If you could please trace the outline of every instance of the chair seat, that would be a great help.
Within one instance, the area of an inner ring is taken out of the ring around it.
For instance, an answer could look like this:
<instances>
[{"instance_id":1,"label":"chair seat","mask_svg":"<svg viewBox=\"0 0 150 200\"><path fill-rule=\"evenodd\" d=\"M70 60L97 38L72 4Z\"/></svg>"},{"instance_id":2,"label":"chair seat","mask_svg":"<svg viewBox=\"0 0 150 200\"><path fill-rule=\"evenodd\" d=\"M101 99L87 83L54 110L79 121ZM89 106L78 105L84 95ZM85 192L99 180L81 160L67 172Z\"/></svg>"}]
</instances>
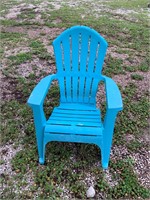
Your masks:
<instances>
[{"instance_id":1,"label":"chair seat","mask_svg":"<svg viewBox=\"0 0 150 200\"><path fill-rule=\"evenodd\" d=\"M45 128L45 132L53 133L58 134L64 134L71 135L69 134L76 135L80 135L85 136L89 135L94 136L98 136L102 135L103 127L101 120L100 111L101 110L95 109L94 108L91 110L85 109L80 105L79 109L72 108L68 106L68 109L66 105L64 109L62 106L58 107L55 108L52 113L46 124Z\"/></svg>"}]
</instances>

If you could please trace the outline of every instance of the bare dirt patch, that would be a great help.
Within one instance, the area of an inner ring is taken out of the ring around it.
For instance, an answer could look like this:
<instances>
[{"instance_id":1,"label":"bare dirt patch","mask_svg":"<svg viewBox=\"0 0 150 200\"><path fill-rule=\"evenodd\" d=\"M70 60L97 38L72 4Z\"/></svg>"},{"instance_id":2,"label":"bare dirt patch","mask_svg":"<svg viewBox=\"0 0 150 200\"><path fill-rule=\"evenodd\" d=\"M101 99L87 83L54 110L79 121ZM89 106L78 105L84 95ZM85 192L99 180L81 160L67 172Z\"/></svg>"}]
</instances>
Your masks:
<instances>
[{"instance_id":1,"label":"bare dirt patch","mask_svg":"<svg viewBox=\"0 0 150 200\"><path fill-rule=\"evenodd\" d=\"M24 77L28 78L31 73L35 73L37 77L38 77L41 72L45 72L47 74L52 74L56 72L55 65L52 63L47 62L46 60L42 60L38 58L34 58L34 59L31 60L33 61L27 61L26 63L22 63L22 64L18 66L16 70L19 75L20 76L26 78Z\"/></svg>"},{"instance_id":2,"label":"bare dirt patch","mask_svg":"<svg viewBox=\"0 0 150 200\"><path fill-rule=\"evenodd\" d=\"M32 4L28 4L28 6L26 3L22 3L22 4L15 6L10 9L9 9L8 13L5 17L8 19L16 19L18 15L22 14L20 13L27 10L32 10L36 8L37 7Z\"/></svg>"},{"instance_id":3,"label":"bare dirt patch","mask_svg":"<svg viewBox=\"0 0 150 200\"><path fill-rule=\"evenodd\" d=\"M1 158L4 162L5 163L1 165L0 174L5 173L5 174L9 174L12 173L11 161L12 159L16 154L18 152L21 150L22 150L22 146L20 146L16 149L13 144L5 144L5 146L0 147L1 157Z\"/></svg>"},{"instance_id":4,"label":"bare dirt patch","mask_svg":"<svg viewBox=\"0 0 150 200\"><path fill-rule=\"evenodd\" d=\"M118 53L117 50L118 50L117 46L112 46L108 48L107 53L109 55L113 58L120 59L123 61L123 65L128 66L136 66L140 64L141 62L141 58L144 56L142 55L137 55L137 52L136 51L132 49L126 48L121 47L122 50L125 50L129 52L127 53ZM131 52L133 54L131 58L129 55L130 55Z\"/></svg>"},{"instance_id":5,"label":"bare dirt patch","mask_svg":"<svg viewBox=\"0 0 150 200\"><path fill-rule=\"evenodd\" d=\"M18 82L15 78L11 77L7 77L3 75L1 75L1 100L4 101L18 100L20 102L24 102L27 100L23 99L23 95L22 92L17 89Z\"/></svg>"},{"instance_id":6,"label":"bare dirt patch","mask_svg":"<svg viewBox=\"0 0 150 200\"><path fill-rule=\"evenodd\" d=\"M150 167L150 151L146 151L146 149L144 148L138 153L133 154L134 162L135 160L135 165L134 170L138 177L139 182L140 180L141 185L146 186L148 188L150 188L150 173L149 175Z\"/></svg>"},{"instance_id":7,"label":"bare dirt patch","mask_svg":"<svg viewBox=\"0 0 150 200\"><path fill-rule=\"evenodd\" d=\"M145 72L135 71L137 72L131 72L124 75L121 74L113 76L113 78L116 82L117 84L121 85L123 89L130 83L132 82L133 83L137 86L138 90L138 95L140 95L149 90L149 86L148 82L149 78L149 73ZM131 75L134 75L132 74L137 74L143 76L143 80L133 80L131 77Z\"/></svg>"},{"instance_id":8,"label":"bare dirt patch","mask_svg":"<svg viewBox=\"0 0 150 200\"><path fill-rule=\"evenodd\" d=\"M1 190L0 194L3 195L3 191L6 187L8 189L10 186L10 181L11 183L12 189L9 190L12 190L16 195L22 193L23 193L24 189L26 192L30 192L30 187L33 186L34 182L34 176L32 171L28 170L27 175L26 173L22 179L22 181L26 182L27 183L23 186L17 185L20 180L14 179L11 177L15 177L19 172L20 171L15 171L12 169L12 165L11 162L13 158L14 158L17 153L23 149L22 145L18 145L20 146L16 148L15 149L13 144L9 144L9 143L1 147L0 148L1 156L1 160L5 163L1 164L0 175L1 177L5 177L7 181L7 179L8 179L8 183L6 180L6 182L1 185Z\"/></svg>"},{"instance_id":9,"label":"bare dirt patch","mask_svg":"<svg viewBox=\"0 0 150 200\"><path fill-rule=\"evenodd\" d=\"M15 56L18 54L22 53L26 53L31 51L30 47L25 47L21 46L23 47L13 48L15 49L6 50L4 54L4 57Z\"/></svg>"},{"instance_id":10,"label":"bare dirt patch","mask_svg":"<svg viewBox=\"0 0 150 200\"><path fill-rule=\"evenodd\" d=\"M2 30L2 32L16 33L26 33L26 29L25 26L9 26L5 27L3 26L1 30Z\"/></svg>"},{"instance_id":11,"label":"bare dirt patch","mask_svg":"<svg viewBox=\"0 0 150 200\"><path fill-rule=\"evenodd\" d=\"M49 38L49 40L55 39L64 29L65 28L50 28L46 26L42 26L40 29L39 26L14 26L16 27L12 26L8 26L10 27L2 27L2 31L4 32L17 33L23 33L27 34L29 38L34 39L39 37L42 38Z\"/></svg>"},{"instance_id":12,"label":"bare dirt patch","mask_svg":"<svg viewBox=\"0 0 150 200\"><path fill-rule=\"evenodd\" d=\"M5 101L15 99L15 96L14 91L16 87L17 83L15 79L10 79L1 74L0 80L1 86L1 100Z\"/></svg>"}]
</instances>

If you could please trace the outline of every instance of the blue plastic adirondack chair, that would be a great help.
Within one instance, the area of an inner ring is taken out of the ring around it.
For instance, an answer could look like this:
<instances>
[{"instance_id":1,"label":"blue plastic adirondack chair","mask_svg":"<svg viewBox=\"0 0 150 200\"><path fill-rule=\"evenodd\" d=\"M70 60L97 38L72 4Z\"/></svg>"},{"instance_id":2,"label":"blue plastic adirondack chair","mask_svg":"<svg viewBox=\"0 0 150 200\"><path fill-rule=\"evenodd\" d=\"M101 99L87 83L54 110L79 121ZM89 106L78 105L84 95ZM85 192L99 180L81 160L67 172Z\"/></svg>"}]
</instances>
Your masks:
<instances>
[{"instance_id":1,"label":"blue plastic adirondack chair","mask_svg":"<svg viewBox=\"0 0 150 200\"><path fill-rule=\"evenodd\" d=\"M45 160L45 147L48 142L55 141L69 142L88 143L96 144L101 149L102 163L102 168L107 169L110 156L115 121L118 111L122 110L123 106L120 92L116 84L112 79L102 75L101 72L107 48L107 43L104 38L91 28L84 26L75 26L66 30L52 42L53 44L56 62L57 70L56 74L49 75L41 80L36 87L35 87L28 100L28 105L32 108L33 112L36 131L37 145L38 146L39 160L40 164L44 164ZM57 79L60 87L60 105L54 109L48 120L46 120L43 109L44 100L52 82L55 79ZM107 104L106 116L103 124L101 120L100 110L96 108L96 94L98 87L98 85L102 80L105 84L105 88Z\"/></svg>"}]
</instances>

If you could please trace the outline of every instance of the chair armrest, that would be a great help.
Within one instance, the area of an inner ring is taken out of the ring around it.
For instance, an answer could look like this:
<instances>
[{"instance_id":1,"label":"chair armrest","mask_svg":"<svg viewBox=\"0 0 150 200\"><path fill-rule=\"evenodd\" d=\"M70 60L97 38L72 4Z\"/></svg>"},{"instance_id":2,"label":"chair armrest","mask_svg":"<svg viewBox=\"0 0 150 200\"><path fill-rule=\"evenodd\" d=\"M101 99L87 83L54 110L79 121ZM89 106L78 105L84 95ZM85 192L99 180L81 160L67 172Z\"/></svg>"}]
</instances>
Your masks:
<instances>
[{"instance_id":1,"label":"chair armrest","mask_svg":"<svg viewBox=\"0 0 150 200\"><path fill-rule=\"evenodd\" d=\"M119 89L117 85L111 78L104 76L103 76L105 84L106 97L107 105L107 109L112 110L112 109L116 111L119 111L123 109L123 104L121 94Z\"/></svg>"},{"instance_id":2,"label":"chair armrest","mask_svg":"<svg viewBox=\"0 0 150 200\"><path fill-rule=\"evenodd\" d=\"M33 90L27 102L27 103L30 107L43 105L43 103L49 88L52 81L52 80L56 79L56 75L55 74L47 76L40 81Z\"/></svg>"}]
</instances>

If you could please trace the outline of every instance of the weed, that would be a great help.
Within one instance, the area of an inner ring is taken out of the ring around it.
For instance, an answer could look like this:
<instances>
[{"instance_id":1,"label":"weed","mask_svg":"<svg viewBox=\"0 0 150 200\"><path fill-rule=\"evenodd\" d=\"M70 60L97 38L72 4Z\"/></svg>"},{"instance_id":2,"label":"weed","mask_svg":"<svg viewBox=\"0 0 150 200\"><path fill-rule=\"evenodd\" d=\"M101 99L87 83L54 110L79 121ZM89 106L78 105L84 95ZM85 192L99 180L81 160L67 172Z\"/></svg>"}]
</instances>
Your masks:
<instances>
[{"instance_id":1,"label":"weed","mask_svg":"<svg viewBox=\"0 0 150 200\"><path fill-rule=\"evenodd\" d=\"M109 195L107 196L111 196L111 198L116 199L123 198L121 197L128 198L138 198L139 196L143 198L148 198L150 197L150 193L149 190L148 190L139 184L137 177L134 173L132 169L133 166L131 161L130 163L129 160L121 160L114 163L112 163L111 166L113 169L118 170L119 170L120 178L121 179L118 184L118 185L113 188L110 188L109 192L108 193Z\"/></svg>"},{"instance_id":2,"label":"weed","mask_svg":"<svg viewBox=\"0 0 150 200\"><path fill-rule=\"evenodd\" d=\"M2 40L9 40L13 41L11 40L18 41L16 40L21 39L22 35L23 36L25 35L20 33L14 32L13 33L7 32L1 32L1 34L0 35Z\"/></svg>"},{"instance_id":3,"label":"weed","mask_svg":"<svg viewBox=\"0 0 150 200\"><path fill-rule=\"evenodd\" d=\"M126 95L126 96L123 101L124 103L124 110L120 114L117 120L117 123L115 127L114 141L116 144L125 142L123 138L124 138L123 135L127 133L133 134L136 135L140 134L140 129L146 127L148 123L147 121L148 117L148 109L149 103L147 98L143 97L137 100L136 99L136 91L137 93L136 87L134 84L130 84L121 92ZM133 97L135 97L135 98L133 101Z\"/></svg>"},{"instance_id":4,"label":"weed","mask_svg":"<svg viewBox=\"0 0 150 200\"><path fill-rule=\"evenodd\" d=\"M14 64L18 65L25 62L29 60L31 60L32 56L31 53L21 53L19 54L15 55L17 56L11 56L7 57L12 61L12 64Z\"/></svg>"},{"instance_id":5,"label":"weed","mask_svg":"<svg viewBox=\"0 0 150 200\"><path fill-rule=\"evenodd\" d=\"M17 17L20 19L28 19L26 20L30 19L28 20L33 19L34 19L36 15L33 11L24 11L24 12L18 15Z\"/></svg>"},{"instance_id":6,"label":"weed","mask_svg":"<svg viewBox=\"0 0 150 200\"><path fill-rule=\"evenodd\" d=\"M143 146L143 144L137 140L133 140L135 141L131 141L129 142L131 143L127 144L128 150L133 151L131 152L136 152L140 151L140 150Z\"/></svg>"},{"instance_id":7,"label":"weed","mask_svg":"<svg viewBox=\"0 0 150 200\"><path fill-rule=\"evenodd\" d=\"M147 8L148 1L146 0L131 1L122 0L122 1L115 0L113 1L107 2L109 6L113 6L111 7L116 8L131 9L139 9L139 7L142 8Z\"/></svg>"},{"instance_id":8,"label":"weed","mask_svg":"<svg viewBox=\"0 0 150 200\"><path fill-rule=\"evenodd\" d=\"M117 59L110 56L106 59L105 63L106 61L106 66L104 67L103 72L105 75L110 76L118 74L123 74L125 73L122 65L123 61L121 59Z\"/></svg>"},{"instance_id":9,"label":"weed","mask_svg":"<svg viewBox=\"0 0 150 200\"><path fill-rule=\"evenodd\" d=\"M138 66L125 66L125 70L128 72L134 72L138 71Z\"/></svg>"},{"instance_id":10,"label":"weed","mask_svg":"<svg viewBox=\"0 0 150 200\"><path fill-rule=\"evenodd\" d=\"M31 49L32 47L32 53L36 55L38 55L39 58L48 60L50 57L50 56L47 52L47 51L44 46L43 43L37 40L32 41L30 44Z\"/></svg>"},{"instance_id":11,"label":"weed","mask_svg":"<svg viewBox=\"0 0 150 200\"><path fill-rule=\"evenodd\" d=\"M149 66L150 62L149 56L146 56L145 60L138 66L138 69L144 72L147 72L149 70Z\"/></svg>"},{"instance_id":12,"label":"weed","mask_svg":"<svg viewBox=\"0 0 150 200\"><path fill-rule=\"evenodd\" d=\"M145 78L141 75L137 74L132 74L131 77L132 79L137 80L143 80Z\"/></svg>"},{"instance_id":13,"label":"weed","mask_svg":"<svg viewBox=\"0 0 150 200\"><path fill-rule=\"evenodd\" d=\"M0 165L4 164L6 162L4 160L0 160Z\"/></svg>"},{"instance_id":14,"label":"weed","mask_svg":"<svg viewBox=\"0 0 150 200\"><path fill-rule=\"evenodd\" d=\"M6 19L2 20L1 21L1 25L8 26L14 26L18 25L18 21L17 23L16 21L11 19L12 20Z\"/></svg>"}]
</instances>

